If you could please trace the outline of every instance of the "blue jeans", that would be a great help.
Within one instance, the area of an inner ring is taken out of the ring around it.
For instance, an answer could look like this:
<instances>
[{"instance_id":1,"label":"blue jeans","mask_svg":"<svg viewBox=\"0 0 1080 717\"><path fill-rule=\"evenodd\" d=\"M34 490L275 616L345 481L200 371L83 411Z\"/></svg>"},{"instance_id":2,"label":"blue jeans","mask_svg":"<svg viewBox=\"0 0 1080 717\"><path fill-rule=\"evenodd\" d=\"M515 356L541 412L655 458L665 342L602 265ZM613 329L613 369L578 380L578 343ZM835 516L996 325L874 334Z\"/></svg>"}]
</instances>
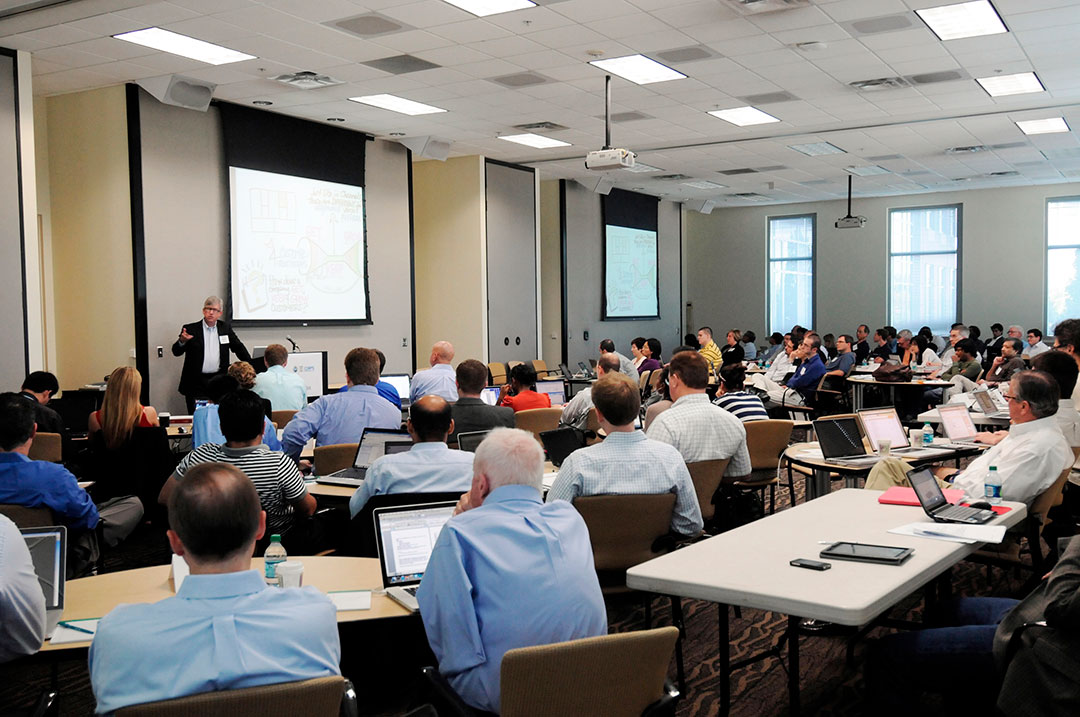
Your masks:
<instances>
[{"instance_id":1,"label":"blue jeans","mask_svg":"<svg viewBox=\"0 0 1080 717\"><path fill-rule=\"evenodd\" d=\"M1019 601L1005 598L962 598L946 604L936 623L942 626L889 635L870 645L866 667L867 704L886 714L911 714L911 709L918 706L918 695L924 691L940 692L948 699L962 694L969 705L985 703L993 706L1001 680L996 674L992 652L993 638L998 624Z\"/></svg>"}]
</instances>

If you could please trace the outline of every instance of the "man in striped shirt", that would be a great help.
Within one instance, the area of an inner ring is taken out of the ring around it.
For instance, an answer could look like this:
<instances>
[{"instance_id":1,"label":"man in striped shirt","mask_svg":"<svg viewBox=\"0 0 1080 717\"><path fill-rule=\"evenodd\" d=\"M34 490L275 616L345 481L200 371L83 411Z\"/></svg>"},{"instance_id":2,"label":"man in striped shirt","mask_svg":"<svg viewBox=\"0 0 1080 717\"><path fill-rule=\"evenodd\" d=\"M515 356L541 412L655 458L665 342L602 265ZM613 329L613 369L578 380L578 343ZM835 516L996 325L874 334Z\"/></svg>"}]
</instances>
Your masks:
<instances>
[{"instance_id":1,"label":"man in striped shirt","mask_svg":"<svg viewBox=\"0 0 1080 717\"><path fill-rule=\"evenodd\" d=\"M765 420L769 418L760 397L744 389L745 369L741 364L729 364L721 369L720 376L721 380L717 396L713 403L728 411L745 423L750 421Z\"/></svg>"},{"instance_id":2,"label":"man in striped shirt","mask_svg":"<svg viewBox=\"0 0 1080 717\"><path fill-rule=\"evenodd\" d=\"M701 347L699 350L700 355L708 362L710 370L714 366L720 364L722 359L721 351L713 339L713 333L711 327L706 326L700 328L697 333L698 342Z\"/></svg>"},{"instance_id":3,"label":"man in striped shirt","mask_svg":"<svg viewBox=\"0 0 1080 717\"><path fill-rule=\"evenodd\" d=\"M158 501L167 505L170 494L192 466L219 461L236 466L252 481L259 496L260 502L267 515L266 534L281 534L283 544L290 552L305 547L310 536L292 532L296 518L313 515L316 509L316 499L308 493L302 476L295 463L281 451L274 451L262 443L263 419L263 406L261 398L251 390L239 390L223 397L218 405L221 429L226 441L225 445L205 444L186 455L162 488Z\"/></svg>"}]
</instances>

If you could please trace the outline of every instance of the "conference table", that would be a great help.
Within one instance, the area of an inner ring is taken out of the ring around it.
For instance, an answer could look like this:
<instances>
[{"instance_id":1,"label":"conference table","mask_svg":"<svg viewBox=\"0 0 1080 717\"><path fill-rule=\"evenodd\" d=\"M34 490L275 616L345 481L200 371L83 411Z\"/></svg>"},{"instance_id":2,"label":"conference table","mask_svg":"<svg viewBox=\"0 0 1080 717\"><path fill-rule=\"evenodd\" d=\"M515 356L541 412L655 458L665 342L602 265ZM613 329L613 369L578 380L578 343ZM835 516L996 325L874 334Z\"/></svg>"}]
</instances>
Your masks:
<instances>
[{"instance_id":1,"label":"conference table","mask_svg":"<svg viewBox=\"0 0 1080 717\"><path fill-rule=\"evenodd\" d=\"M746 658L733 665L730 656L728 614L729 605L788 614L788 626L780 642L787 642L789 655L788 682L792 716L800 713L798 628L801 620L809 618L857 628L869 625L905 597L923 587L982 546L911 535L891 534L887 530L915 522L931 522L919 507L879 504L879 491L843 489L630 568L627 572L627 586L636 590L714 602L719 605L719 650L723 715L730 709L730 671L756 662L775 651ZM818 559L824 542L845 541L915 548L911 557L900 566L833 560L830 570L816 571L789 566L789 560L800 558ZM990 523L1015 526L1027 515L1024 503L1005 503L1010 510Z\"/></svg>"},{"instance_id":2,"label":"conference table","mask_svg":"<svg viewBox=\"0 0 1080 717\"><path fill-rule=\"evenodd\" d=\"M991 428L998 427L1009 427L1010 421L1009 417L990 417L981 412L973 412L969 411L969 417L976 426L987 426ZM936 424L940 423L940 415L937 408L933 408L918 415L916 420L921 423L927 423Z\"/></svg>"},{"instance_id":3,"label":"conference table","mask_svg":"<svg viewBox=\"0 0 1080 717\"><path fill-rule=\"evenodd\" d=\"M938 379L920 378L915 378L911 381L901 382L886 382L877 380L865 373L853 373L846 378L853 388L852 402L854 412L864 407L864 391L867 386L880 386L889 388L889 405L895 405L895 388L900 387L918 387L922 389L948 387L954 385L950 382Z\"/></svg>"}]
</instances>

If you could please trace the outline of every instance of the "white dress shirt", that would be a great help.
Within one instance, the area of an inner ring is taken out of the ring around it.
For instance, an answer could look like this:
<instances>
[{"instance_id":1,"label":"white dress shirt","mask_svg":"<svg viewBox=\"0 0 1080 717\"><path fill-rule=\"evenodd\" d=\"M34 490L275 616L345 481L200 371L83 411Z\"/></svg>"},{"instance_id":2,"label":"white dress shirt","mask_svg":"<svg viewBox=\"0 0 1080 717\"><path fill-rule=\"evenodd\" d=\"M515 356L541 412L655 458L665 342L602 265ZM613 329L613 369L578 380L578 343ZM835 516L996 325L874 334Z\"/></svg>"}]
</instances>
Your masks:
<instances>
[{"instance_id":1,"label":"white dress shirt","mask_svg":"<svg viewBox=\"0 0 1080 717\"><path fill-rule=\"evenodd\" d=\"M1039 340L1035 345L1026 344L1022 351L1022 356L1031 359L1045 352L1050 350L1050 346Z\"/></svg>"},{"instance_id":2,"label":"white dress shirt","mask_svg":"<svg viewBox=\"0 0 1080 717\"><path fill-rule=\"evenodd\" d=\"M766 371L764 376L774 383L781 383L787 374L792 371L793 365L787 353L781 350L776 355L770 366Z\"/></svg>"},{"instance_id":3,"label":"white dress shirt","mask_svg":"<svg viewBox=\"0 0 1080 717\"><path fill-rule=\"evenodd\" d=\"M1055 418L1062 433L1071 447L1080 446L1080 413L1076 409L1072 398L1059 399L1059 406ZM1080 458L1075 463L1069 478L1070 483L1080 485Z\"/></svg>"},{"instance_id":4,"label":"white dress shirt","mask_svg":"<svg viewBox=\"0 0 1080 717\"><path fill-rule=\"evenodd\" d=\"M648 429L648 437L676 446L686 463L708 460L732 458L724 475L731 476L745 476L751 472L751 464L746 443L746 432L742 422L729 412L711 403L705 392L681 396L673 405L658 416Z\"/></svg>"},{"instance_id":5,"label":"white dress shirt","mask_svg":"<svg viewBox=\"0 0 1080 717\"><path fill-rule=\"evenodd\" d=\"M470 489L473 476L473 454L467 451L451 450L445 442L418 442L407 452L386 455L376 459L369 468L364 480L349 501L350 514L355 517L371 497L381 494L443 492L464 492Z\"/></svg>"},{"instance_id":6,"label":"white dress shirt","mask_svg":"<svg viewBox=\"0 0 1080 717\"><path fill-rule=\"evenodd\" d=\"M204 343L204 354L202 370L203 374L217 373L220 369L220 351L217 324L212 327L206 324L205 319L202 323Z\"/></svg>"}]
</instances>

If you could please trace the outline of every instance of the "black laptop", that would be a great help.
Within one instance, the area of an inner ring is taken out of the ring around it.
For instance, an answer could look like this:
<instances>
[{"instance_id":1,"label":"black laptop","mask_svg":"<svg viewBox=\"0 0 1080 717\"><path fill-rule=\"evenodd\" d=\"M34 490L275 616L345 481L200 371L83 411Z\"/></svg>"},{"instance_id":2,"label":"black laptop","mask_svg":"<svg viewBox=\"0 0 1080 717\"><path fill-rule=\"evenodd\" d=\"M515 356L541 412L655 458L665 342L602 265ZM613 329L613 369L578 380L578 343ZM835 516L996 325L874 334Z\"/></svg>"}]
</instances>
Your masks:
<instances>
[{"instance_id":1,"label":"black laptop","mask_svg":"<svg viewBox=\"0 0 1080 717\"><path fill-rule=\"evenodd\" d=\"M853 417L820 418L812 423L823 457L826 461L842 465L871 466L880 459L875 455L867 455L862 439L857 419Z\"/></svg>"},{"instance_id":2,"label":"black laptop","mask_svg":"<svg viewBox=\"0 0 1080 717\"><path fill-rule=\"evenodd\" d=\"M975 524L983 524L993 519L997 515L994 511L950 504L945 497L941 488L936 479L928 468L917 469L907 472L907 477L927 515L937 522Z\"/></svg>"},{"instance_id":3,"label":"black laptop","mask_svg":"<svg viewBox=\"0 0 1080 717\"><path fill-rule=\"evenodd\" d=\"M555 467L559 467L569 455L580 448L584 447L583 435L581 431L571 427L565 427L548 431L544 431L539 434L542 443L550 461Z\"/></svg>"}]
</instances>

